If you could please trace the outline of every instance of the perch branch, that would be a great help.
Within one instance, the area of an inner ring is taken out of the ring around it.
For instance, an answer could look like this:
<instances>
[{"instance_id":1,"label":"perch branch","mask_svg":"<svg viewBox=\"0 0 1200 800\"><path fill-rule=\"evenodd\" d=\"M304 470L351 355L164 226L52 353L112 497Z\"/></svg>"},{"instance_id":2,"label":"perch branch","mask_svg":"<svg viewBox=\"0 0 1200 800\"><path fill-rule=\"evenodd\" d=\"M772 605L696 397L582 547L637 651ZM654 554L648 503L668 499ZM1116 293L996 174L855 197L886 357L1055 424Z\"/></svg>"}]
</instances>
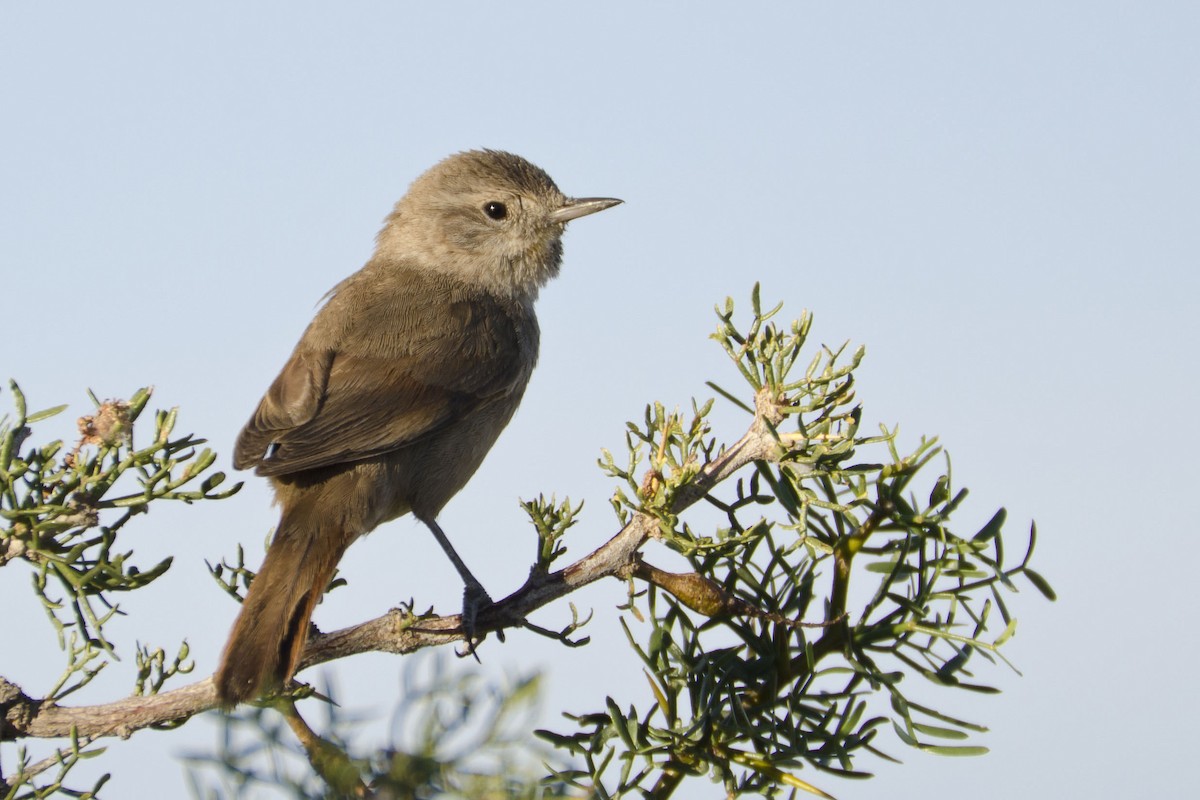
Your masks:
<instances>
[{"instance_id":1,"label":"perch branch","mask_svg":"<svg viewBox=\"0 0 1200 800\"><path fill-rule=\"evenodd\" d=\"M180 722L218 705L211 678L156 695L131 697L107 704L88 706L61 706L50 701L31 698L0 676L0 742L30 737L49 738L77 735L91 739L108 736L127 737L139 729ZM590 554L554 573L533 573L520 589L481 612L476 624L478 634L520 626L531 612L605 577L629 577L637 562L639 548L657 532L658 520L648 513L638 513L610 540ZM300 670L359 653L374 651L402 654L463 639L460 614L422 618L394 609L379 617L339 631L315 634L309 639ZM754 461L777 461L790 449L801 445L775 433L769 419L776 416L769 400L760 395L755 421L744 436L706 465L677 494L670 511L677 514L692 505L741 468Z\"/></svg>"}]
</instances>

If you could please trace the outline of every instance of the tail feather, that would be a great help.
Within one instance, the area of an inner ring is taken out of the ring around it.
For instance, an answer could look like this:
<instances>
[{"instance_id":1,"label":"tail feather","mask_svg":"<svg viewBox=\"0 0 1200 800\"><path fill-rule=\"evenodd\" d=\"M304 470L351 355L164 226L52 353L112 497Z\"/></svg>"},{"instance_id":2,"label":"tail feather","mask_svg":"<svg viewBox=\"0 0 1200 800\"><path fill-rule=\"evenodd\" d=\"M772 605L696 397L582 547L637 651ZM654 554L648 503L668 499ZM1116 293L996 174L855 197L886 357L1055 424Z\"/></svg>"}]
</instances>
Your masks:
<instances>
[{"instance_id":1,"label":"tail feather","mask_svg":"<svg viewBox=\"0 0 1200 800\"><path fill-rule=\"evenodd\" d=\"M214 680L219 701L225 709L253 699L263 693L284 686L293 676L305 647L311 616L348 544L340 531L322 531L312 518L295 520L295 515L285 514L260 568L249 589L233 627Z\"/></svg>"}]
</instances>

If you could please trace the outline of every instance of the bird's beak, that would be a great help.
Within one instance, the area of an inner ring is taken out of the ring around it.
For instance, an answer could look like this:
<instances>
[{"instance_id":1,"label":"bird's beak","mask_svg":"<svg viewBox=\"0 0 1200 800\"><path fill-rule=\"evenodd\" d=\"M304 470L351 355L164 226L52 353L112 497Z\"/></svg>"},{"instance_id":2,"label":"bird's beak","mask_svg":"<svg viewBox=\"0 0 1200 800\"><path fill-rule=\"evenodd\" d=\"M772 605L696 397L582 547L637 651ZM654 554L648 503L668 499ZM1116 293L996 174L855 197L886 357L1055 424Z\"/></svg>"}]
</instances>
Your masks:
<instances>
[{"instance_id":1,"label":"bird's beak","mask_svg":"<svg viewBox=\"0 0 1200 800\"><path fill-rule=\"evenodd\" d=\"M550 214L551 219L556 223L564 224L571 220L601 211L622 203L622 200L614 198L568 198L562 206Z\"/></svg>"}]
</instances>

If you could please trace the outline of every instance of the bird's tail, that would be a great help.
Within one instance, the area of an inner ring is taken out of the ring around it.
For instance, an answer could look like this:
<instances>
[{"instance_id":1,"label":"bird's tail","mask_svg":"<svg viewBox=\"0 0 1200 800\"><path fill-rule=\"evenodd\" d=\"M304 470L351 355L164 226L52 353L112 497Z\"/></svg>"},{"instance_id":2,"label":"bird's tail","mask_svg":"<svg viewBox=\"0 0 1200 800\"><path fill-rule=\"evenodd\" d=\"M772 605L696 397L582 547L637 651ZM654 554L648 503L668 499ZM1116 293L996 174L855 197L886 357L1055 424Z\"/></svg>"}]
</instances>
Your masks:
<instances>
[{"instance_id":1,"label":"bird's tail","mask_svg":"<svg viewBox=\"0 0 1200 800\"><path fill-rule=\"evenodd\" d=\"M256 698L262 693L285 686L294 674L303 652L313 611L326 589L339 560L352 540L341 530L323 530L318 515L306 513L307 509L291 508L285 512L263 562L247 593L226 645L214 680L219 703L227 709Z\"/></svg>"}]
</instances>

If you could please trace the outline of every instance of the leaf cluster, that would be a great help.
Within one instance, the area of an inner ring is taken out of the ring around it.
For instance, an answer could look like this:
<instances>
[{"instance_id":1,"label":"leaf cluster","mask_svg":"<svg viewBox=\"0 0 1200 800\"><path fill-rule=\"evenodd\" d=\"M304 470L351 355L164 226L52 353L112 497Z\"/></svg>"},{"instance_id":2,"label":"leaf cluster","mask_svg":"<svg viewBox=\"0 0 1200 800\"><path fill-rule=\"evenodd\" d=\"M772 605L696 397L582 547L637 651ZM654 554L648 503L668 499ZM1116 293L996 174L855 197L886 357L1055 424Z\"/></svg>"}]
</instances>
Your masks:
<instances>
[{"instance_id":1,"label":"leaf cluster","mask_svg":"<svg viewBox=\"0 0 1200 800\"><path fill-rule=\"evenodd\" d=\"M140 421L151 395L151 389L139 389L128 401L92 399L96 411L78 419L79 438L72 447L60 440L32 446L33 426L62 412L66 405L31 413L19 385L9 382L14 411L0 420L0 567L22 564L29 569L32 589L54 628L66 661L62 674L39 695L55 703L84 687L117 656L116 646L106 634L105 625L121 612L116 596L150 585L171 567L171 557L148 566L138 565L131 550L122 548L118 538L133 517L147 512L154 502L172 500L186 503L228 497L240 488L239 484L223 490L224 473L209 471L217 456L192 435L173 436L178 410L156 411L147 441L140 443ZM67 747L35 765L21 750L14 775L0 782L8 797L44 797L62 790L62 777L78 760L96 754L82 737L74 737ZM186 641L169 661L163 649L139 644L136 655L135 693L155 694L170 677L192 671ZM35 776L57 764L59 776L42 786L35 786Z\"/></svg>"},{"instance_id":2,"label":"leaf cluster","mask_svg":"<svg viewBox=\"0 0 1200 800\"><path fill-rule=\"evenodd\" d=\"M951 528L951 516L968 495L954 486L949 462L934 440L923 439L907 454L899 451L895 428L866 437L858 431L863 409L855 403L853 374L865 352L823 347L802 361L812 317L806 313L784 328L771 321L780 309L763 310L756 287L749 324L739 329L731 300L718 310L717 339L751 390L752 402L713 384L713 389L769 426L783 453L776 462L759 461L753 473L703 497L724 518L715 530L696 527L676 510L679 496L696 489L693 478L722 451L708 431L712 401L694 405L689 419L652 405L641 422L628 424L626 464L605 453L600 465L621 482L612 504L622 523L636 513L655 516L661 543L684 556L692 572L673 575L644 563L634 574L647 582L627 609L635 621L622 621L631 647L643 663L650 694L639 704L608 699L604 709L570 716L575 732L539 731L542 737L582 759L584 768L555 773L554 778L600 797L669 797L687 776L707 775L731 793L825 792L795 775L804 766L850 778L870 776L857 763L866 754L887 758L878 737L887 728L905 745L951 756L986 752L966 740L985 728L913 700L910 683L922 679L942 687L994 692L974 678L976 663L1000 660L999 648L1017 629L1004 595L1017 590L1014 579L1022 575L1051 599L1049 584L1029 568L1036 530L1018 564L1005 564L1002 509L979 531L962 536ZM917 488L929 465L945 466L924 491Z\"/></svg>"}]
</instances>

